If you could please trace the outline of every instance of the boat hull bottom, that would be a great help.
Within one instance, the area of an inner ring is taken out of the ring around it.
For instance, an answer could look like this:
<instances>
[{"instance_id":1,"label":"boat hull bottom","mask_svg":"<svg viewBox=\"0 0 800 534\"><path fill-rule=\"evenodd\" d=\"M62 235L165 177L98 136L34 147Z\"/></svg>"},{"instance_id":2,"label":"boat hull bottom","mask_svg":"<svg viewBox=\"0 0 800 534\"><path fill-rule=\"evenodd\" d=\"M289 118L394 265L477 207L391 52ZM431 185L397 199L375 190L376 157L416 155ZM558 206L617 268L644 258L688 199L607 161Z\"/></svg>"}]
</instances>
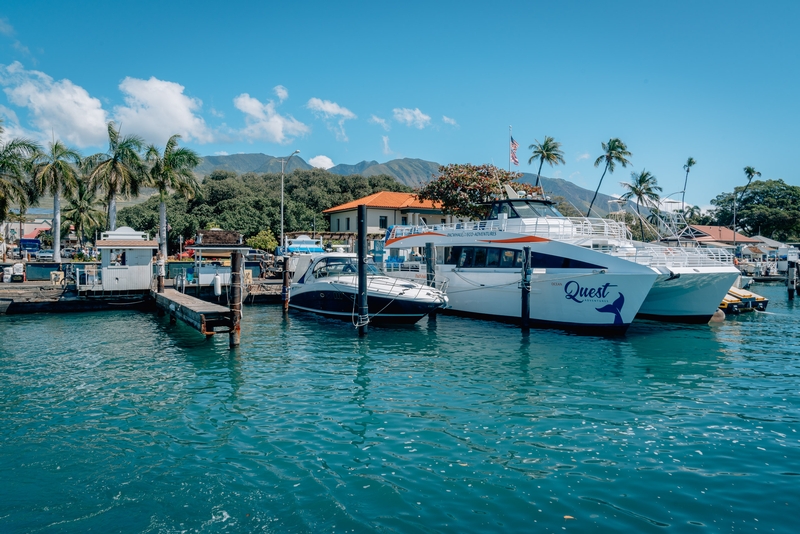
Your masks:
<instances>
[{"instance_id":1,"label":"boat hull bottom","mask_svg":"<svg viewBox=\"0 0 800 534\"><path fill-rule=\"evenodd\" d=\"M554 329L567 331L579 335L585 335L614 337L623 336L630 325L628 324L619 325L607 324L580 324L542 320L531 318L529 323L531 327L542 329ZM440 311L439 313L455 316L520 325L520 317L513 317L485 314L455 310L449 308Z\"/></svg>"},{"instance_id":2,"label":"boat hull bottom","mask_svg":"<svg viewBox=\"0 0 800 534\"><path fill-rule=\"evenodd\" d=\"M404 324L406 325L415 324L429 313L423 313L421 314L397 314L389 315L385 314L375 315L369 315L369 325L395 325ZM349 312L343 312L325 311L317 309L294 305L290 303L290 308L298 311L316 314L327 318L339 320L355 324L357 316Z\"/></svg>"},{"instance_id":3,"label":"boat hull bottom","mask_svg":"<svg viewBox=\"0 0 800 534\"><path fill-rule=\"evenodd\" d=\"M668 315L658 314L640 313L636 315L636 319L644 319L663 322L687 324L708 324L714 314L682 315Z\"/></svg>"}]
</instances>

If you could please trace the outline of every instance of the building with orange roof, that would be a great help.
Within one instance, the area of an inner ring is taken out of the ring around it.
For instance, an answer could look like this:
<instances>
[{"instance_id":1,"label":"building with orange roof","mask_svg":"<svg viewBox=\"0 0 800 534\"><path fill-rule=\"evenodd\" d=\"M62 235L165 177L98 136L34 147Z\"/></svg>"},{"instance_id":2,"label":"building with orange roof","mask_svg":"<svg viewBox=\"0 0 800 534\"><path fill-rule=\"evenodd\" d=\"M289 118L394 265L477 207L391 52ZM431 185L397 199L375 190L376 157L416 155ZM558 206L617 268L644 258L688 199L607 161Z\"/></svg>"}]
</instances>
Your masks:
<instances>
[{"instance_id":1,"label":"building with orange roof","mask_svg":"<svg viewBox=\"0 0 800 534\"><path fill-rule=\"evenodd\" d=\"M701 244L708 246L721 246L746 245L757 245L761 243L758 239L751 238L723 226L697 225L690 226L696 240Z\"/></svg>"},{"instance_id":2,"label":"building with orange roof","mask_svg":"<svg viewBox=\"0 0 800 534\"><path fill-rule=\"evenodd\" d=\"M323 211L324 215L330 219L330 232L357 232L357 210L359 205L363 204L367 206L367 233L372 234L382 234L391 226L401 224L438 224L456 222L462 220L454 217L443 215L439 206L429 200L420 200L412 193L382 191L365 197L333 207Z\"/></svg>"}]
</instances>

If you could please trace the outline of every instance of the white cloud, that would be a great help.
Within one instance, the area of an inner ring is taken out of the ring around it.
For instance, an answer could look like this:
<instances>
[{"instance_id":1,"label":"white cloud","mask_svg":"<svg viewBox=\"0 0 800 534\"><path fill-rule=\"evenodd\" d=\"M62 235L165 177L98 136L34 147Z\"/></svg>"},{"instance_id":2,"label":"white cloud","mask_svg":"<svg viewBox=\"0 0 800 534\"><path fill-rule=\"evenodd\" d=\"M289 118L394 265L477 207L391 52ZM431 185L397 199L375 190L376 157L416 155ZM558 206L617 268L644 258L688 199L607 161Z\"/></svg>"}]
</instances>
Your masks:
<instances>
[{"instance_id":1,"label":"white cloud","mask_svg":"<svg viewBox=\"0 0 800 534\"><path fill-rule=\"evenodd\" d=\"M288 89L282 85L278 85L273 88L273 89L280 102L282 102L288 98Z\"/></svg>"},{"instance_id":2,"label":"white cloud","mask_svg":"<svg viewBox=\"0 0 800 534\"><path fill-rule=\"evenodd\" d=\"M334 166L333 161L328 157L323 155L319 155L309 159L308 163L316 168L328 169Z\"/></svg>"},{"instance_id":3,"label":"white cloud","mask_svg":"<svg viewBox=\"0 0 800 534\"><path fill-rule=\"evenodd\" d=\"M387 136L382 136L383 146L383 152L386 156L393 153L389 146L389 137Z\"/></svg>"},{"instance_id":4,"label":"white cloud","mask_svg":"<svg viewBox=\"0 0 800 534\"><path fill-rule=\"evenodd\" d=\"M276 112L274 102L270 101L265 104L247 94L243 93L234 99L234 106L245 114L246 127L240 133L250 141L261 140L283 144L290 142L294 137L308 133L310 130L308 126L290 116L284 117Z\"/></svg>"},{"instance_id":5,"label":"white cloud","mask_svg":"<svg viewBox=\"0 0 800 534\"><path fill-rule=\"evenodd\" d=\"M381 126L385 131L389 131L390 127L388 123L385 119L375 116L377 115L372 115L368 121L370 123L377 124Z\"/></svg>"},{"instance_id":6,"label":"white cloud","mask_svg":"<svg viewBox=\"0 0 800 534\"><path fill-rule=\"evenodd\" d=\"M19 61L7 66L0 65L0 82L10 102L14 105L27 108L31 116L30 121L40 131L39 138L50 139L53 134L70 145L82 147L103 145L107 140L107 115L99 99L91 97L86 90L66 79L55 81L49 76L39 71L26 71Z\"/></svg>"},{"instance_id":7,"label":"white cloud","mask_svg":"<svg viewBox=\"0 0 800 534\"><path fill-rule=\"evenodd\" d=\"M224 113L214 108L210 108L209 111L210 112L212 116L219 118L224 118Z\"/></svg>"},{"instance_id":8,"label":"white cloud","mask_svg":"<svg viewBox=\"0 0 800 534\"><path fill-rule=\"evenodd\" d=\"M442 116L442 118L443 122L449 125L456 126L458 126L458 124L456 120L448 117L446 116Z\"/></svg>"},{"instance_id":9,"label":"white cloud","mask_svg":"<svg viewBox=\"0 0 800 534\"><path fill-rule=\"evenodd\" d=\"M394 108L393 111L394 115L394 119L409 126L413 126L419 129L425 128L431 122L431 116L426 115L417 108L412 110L408 108Z\"/></svg>"},{"instance_id":10,"label":"white cloud","mask_svg":"<svg viewBox=\"0 0 800 534\"><path fill-rule=\"evenodd\" d=\"M148 80L127 77L120 83L119 88L124 95L124 105L114 107L114 116L119 125L126 132L142 136L149 143L165 143L171 135L180 134L185 142L191 140L202 143L213 141L213 135L203 119L195 113L203 106L200 100L183 94L185 87L177 83L160 80L152 77Z\"/></svg>"},{"instance_id":11,"label":"white cloud","mask_svg":"<svg viewBox=\"0 0 800 534\"><path fill-rule=\"evenodd\" d=\"M552 172L552 178L561 179L562 177L562 171L560 170L556 170Z\"/></svg>"},{"instance_id":12,"label":"white cloud","mask_svg":"<svg viewBox=\"0 0 800 534\"><path fill-rule=\"evenodd\" d=\"M311 98L307 104L308 109L312 110L316 115L321 116L326 119L338 119L337 126L333 126L328 123L328 128L334 131L337 140L342 141L349 141L344 128L344 121L357 118L355 114L346 108L340 106L335 102L324 100L317 98Z\"/></svg>"},{"instance_id":13,"label":"white cloud","mask_svg":"<svg viewBox=\"0 0 800 534\"><path fill-rule=\"evenodd\" d=\"M0 34L10 37L14 35L14 30L13 28L6 18L0 18Z\"/></svg>"},{"instance_id":14,"label":"white cloud","mask_svg":"<svg viewBox=\"0 0 800 534\"><path fill-rule=\"evenodd\" d=\"M583 153L576 157L576 161L588 160L590 157L589 153Z\"/></svg>"},{"instance_id":15,"label":"white cloud","mask_svg":"<svg viewBox=\"0 0 800 534\"><path fill-rule=\"evenodd\" d=\"M218 151L213 153L215 154L213 155L218 156L225 156L229 155L229 153L225 151Z\"/></svg>"}]
</instances>

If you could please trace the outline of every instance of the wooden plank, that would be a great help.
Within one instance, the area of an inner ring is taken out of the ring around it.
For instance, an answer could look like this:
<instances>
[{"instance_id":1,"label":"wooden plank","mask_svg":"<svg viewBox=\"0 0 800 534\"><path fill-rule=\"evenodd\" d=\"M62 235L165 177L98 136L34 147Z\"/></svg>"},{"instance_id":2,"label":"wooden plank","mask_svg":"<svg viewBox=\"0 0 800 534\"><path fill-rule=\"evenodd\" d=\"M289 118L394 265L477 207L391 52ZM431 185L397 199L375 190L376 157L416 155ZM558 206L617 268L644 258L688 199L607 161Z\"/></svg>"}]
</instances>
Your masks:
<instances>
[{"instance_id":1,"label":"wooden plank","mask_svg":"<svg viewBox=\"0 0 800 534\"><path fill-rule=\"evenodd\" d=\"M151 292L156 301L157 306L161 308L174 317L180 319L205 335L213 335L215 328L231 328L230 310L223 306L203 301L192 296L181 293L173 289L166 288L163 293Z\"/></svg>"}]
</instances>

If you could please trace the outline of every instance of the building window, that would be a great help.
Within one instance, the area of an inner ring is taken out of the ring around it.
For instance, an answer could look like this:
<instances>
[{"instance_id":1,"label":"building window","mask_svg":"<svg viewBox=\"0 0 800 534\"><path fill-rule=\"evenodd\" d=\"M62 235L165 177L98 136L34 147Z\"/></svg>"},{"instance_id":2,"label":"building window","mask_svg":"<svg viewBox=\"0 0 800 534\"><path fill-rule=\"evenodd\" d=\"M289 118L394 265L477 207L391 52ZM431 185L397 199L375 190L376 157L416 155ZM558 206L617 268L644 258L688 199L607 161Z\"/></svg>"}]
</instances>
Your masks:
<instances>
[{"instance_id":1,"label":"building window","mask_svg":"<svg viewBox=\"0 0 800 534\"><path fill-rule=\"evenodd\" d=\"M340 225L341 219L337 219L337 232L341 231L340 230Z\"/></svg>"},{"instance_id":2,"label":"building window","mask_svg":"<svg viewBox=\"0 0 800 534\"><path fill-rule=\"evenodd\" d=\"M350 219L348 216L346 219L346 230L349 231L350 231Z\"/></svg>"},{"instance_id":3,"label":"building window","mask_svg":"<svg viewBox=\"0 0 800 534\"><path fill-rule=\"evenodd\" d=\"M380 229L387 229L388 227L388 217L386 216L380 216L379 219L379 225Z\"/></svg>"},{"instance_id":4,"label":"building window","mask_svg":"<svg viewBox=\"0 0 800 534\"><path fill-rule=\"evenodd\" d=\"M401 223L402 225L406 225L408 224L407 219L408 221L407 217L403 216L401 219Z\"/></svg>"}]
</instances>

